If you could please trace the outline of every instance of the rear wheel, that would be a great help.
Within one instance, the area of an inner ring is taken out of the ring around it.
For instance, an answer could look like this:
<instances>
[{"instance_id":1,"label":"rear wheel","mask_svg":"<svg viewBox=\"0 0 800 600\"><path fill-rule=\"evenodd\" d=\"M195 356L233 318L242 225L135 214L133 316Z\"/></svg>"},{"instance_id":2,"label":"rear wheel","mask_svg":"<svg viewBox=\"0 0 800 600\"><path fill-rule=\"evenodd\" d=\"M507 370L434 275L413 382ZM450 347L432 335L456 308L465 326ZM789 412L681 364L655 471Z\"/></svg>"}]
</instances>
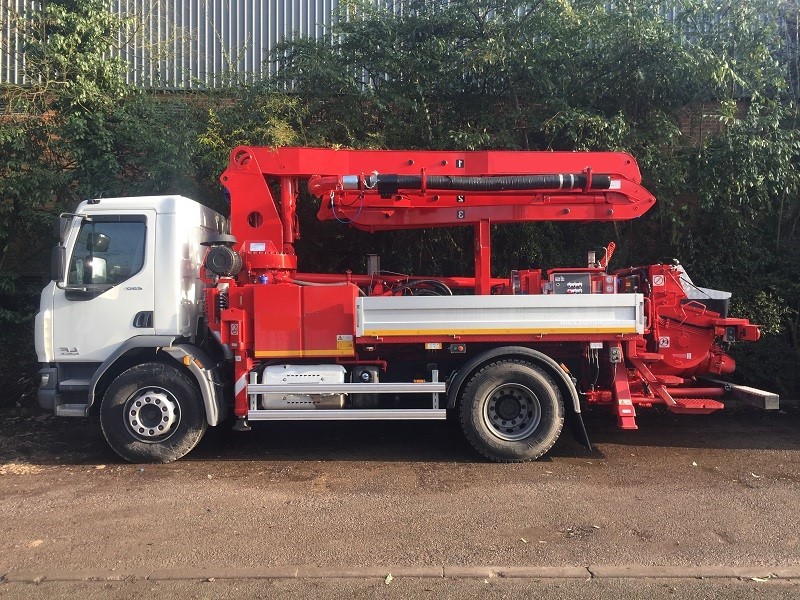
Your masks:
<instances>
[{"instance_id":1,"label":"rear wheel","mask_svg":"<svg viewBox=\"0 0 800 600\"><path fill-rule=\"evenodd\" d=\"M560 391L551 377L541 368L524 360L504 359L490 363L479 370L467 381L461 399L460 413L462 428L468 440L483 455L497 462L521 462L537 459L546 453L560 436L564 420L564 409Z\"/></svg>"},{"instance_id":2,"label":"rear wheel","mask_svg":"<svg viewBox=\"0 0 800 600\"><path fill-rule=\"evenodd\" d=\"M185 373L170 365L159 363L146 363L127 370L117 377L111 384L104 395L100 411L102 431L110 446L123 458L131 462L166 463L182 457L195 447L202 437L207 425L199 391L194 383Z\"/></svg>"}]
</instances>

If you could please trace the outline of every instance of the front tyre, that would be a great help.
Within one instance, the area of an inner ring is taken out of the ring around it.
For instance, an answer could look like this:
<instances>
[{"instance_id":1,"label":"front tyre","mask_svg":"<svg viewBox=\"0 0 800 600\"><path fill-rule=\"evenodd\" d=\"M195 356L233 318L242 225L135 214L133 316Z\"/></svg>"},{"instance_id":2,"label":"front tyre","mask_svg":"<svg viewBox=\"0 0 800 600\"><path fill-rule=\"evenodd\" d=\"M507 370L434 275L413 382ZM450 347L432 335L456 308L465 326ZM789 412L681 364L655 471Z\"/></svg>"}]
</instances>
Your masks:
<instances>
[{"instance_id":1,"label":"front tyre","mask_svg":"<svg viewBox=\"0 0 800 600\"><path fill-rule=\"evenodd\" d=\"M105 392L100 409L101 427L106 440L115 452L129 462L165 463L181 458L196 446L205 432L207 425L199 391L196 385L185 373L170 365L156 362L136 366L125 371L114 380Z\"/></svg>"},{"instance_id":2,"label":"front tyre","mask_svg":"<svg viewBox=\"0 0 800 600\"><path fill-rule=\"evenodd\" d=\"M461 399L460 413L462 428L467 438L476 450L488 458L498 462L523 462L537 459L546 453L560 436L564 420L564 407L560 392L554 380L541 368L524 360L512 359L501 359L488 364L471 376L464 389Z\"/></svg>"}]
</instances>

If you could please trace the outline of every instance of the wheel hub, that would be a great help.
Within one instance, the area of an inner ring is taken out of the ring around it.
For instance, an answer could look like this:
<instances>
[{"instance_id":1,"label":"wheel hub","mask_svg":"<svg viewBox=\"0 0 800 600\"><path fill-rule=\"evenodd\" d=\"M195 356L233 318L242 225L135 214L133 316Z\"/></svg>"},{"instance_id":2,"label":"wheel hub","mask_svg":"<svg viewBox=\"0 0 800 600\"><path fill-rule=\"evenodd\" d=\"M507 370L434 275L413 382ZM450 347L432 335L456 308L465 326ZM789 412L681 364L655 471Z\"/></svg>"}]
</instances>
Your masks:
<instances>
[{"instance_id":1,"label":"wheel hub","mask_svg":"<svg viewBox=\"0 0 800 600\"><path fill-rule=\"evenodd\" d=\"M530 435L538 426L541 420L541 404L533 391L524 385L513 383L499 385L488 396L484 404L484 420L494 435L502 439L511 441L523 439Z\"/></svg>"},{"instance_id":2,"label":"wheel hub","mask_svg":"<svg viewBox=\"0 0 800 600\"><path fill-rule=\"evenodd\" d=\"M495 407L498 415L504 420L513 420L520 416L521 409L522 407L520 402L512 395L505 395L498 399Z\"/></svg>"},{"instance_id":3,"label":"wheel hub","mask_svg":"<svg viewBox=\"0 0 800 600\"><path fill-rule=\"evenodd\" d=\"M178 424L180 416L177 402L169 392L160 388L146 388L135 395L128 402L126 406L127 425L138 437L148 440L159 438L169 435Z\"/></svg>"}]
</instances>

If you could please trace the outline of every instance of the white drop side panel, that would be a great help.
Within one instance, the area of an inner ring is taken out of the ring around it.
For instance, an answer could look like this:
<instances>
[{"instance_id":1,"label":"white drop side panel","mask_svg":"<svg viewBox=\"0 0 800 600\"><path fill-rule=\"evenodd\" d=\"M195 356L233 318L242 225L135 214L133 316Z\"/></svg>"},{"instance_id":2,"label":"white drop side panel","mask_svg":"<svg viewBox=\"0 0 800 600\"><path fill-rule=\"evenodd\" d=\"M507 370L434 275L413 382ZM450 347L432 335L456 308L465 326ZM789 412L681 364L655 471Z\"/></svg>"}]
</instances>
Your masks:
<instances>
[{"instance_id":1,"label":"white drop side panel","mask_svg":"<svg viewBox=\"0 0 800 600\"><path fill-rule=\"evenodd\" d=\"M357 336L461 335L536 334L549 334L644 333L644 300L641 294L604 294L564 295L395 297L367 297L357 299Z\"/></svg>"}]
</instances>

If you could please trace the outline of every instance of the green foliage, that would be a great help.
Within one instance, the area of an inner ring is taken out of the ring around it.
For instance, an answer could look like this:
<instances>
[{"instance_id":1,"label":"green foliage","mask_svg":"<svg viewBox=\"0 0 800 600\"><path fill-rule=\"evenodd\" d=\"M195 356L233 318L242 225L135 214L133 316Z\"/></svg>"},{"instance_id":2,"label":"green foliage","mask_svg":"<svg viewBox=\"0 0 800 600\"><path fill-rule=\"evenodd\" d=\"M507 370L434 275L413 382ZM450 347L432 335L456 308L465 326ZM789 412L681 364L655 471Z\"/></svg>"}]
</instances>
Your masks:
<instances>
[{"instance_id":1,"label":"green foliage","mask_svg":"<svg viewBox=\"0 0 800 600\"><path fill-rule=\"evenodd\" d=\"M109 11L105 0L52 0L17 25L26 37L26 75L32 86L4 88L3 99L8 112L0 117L0 327L9 332L25 331L24 343L0 347L0 386L7 391L7 400L25 392L33 378L36 365L19 360L20 347L32 358L32 318L38 307L38 293L46 277L53 216L73 209L82 198L163 192L200 196L194 180L193 150L202 120L184 101L150 97L125 85L123 63L107 56L122 22Z\"/></svg>"},{"instance_id":2,"label":"green foliage","mask_svg":"<svg viewBox=\"0 0 800 600\"><path fill-rule=\"evenodd\" d=\"M122 76L124 67L121 60L108 57L110 44L120 26L119 18L110 12L106 0L57 0L44 3L39 11L34 11L23 27L26 37L26 71L31 81L35 81L40 101L57 110L88 113L96 109L107 108L128 92ZM56 98L49 98L52 93Z\"/></svg>"},{"instance_id":3,"label":"green foliage","mask_svg":"<svg viewBox=\"0 0 800 600\"><path fill-rule=\"evenodd\" d=\"M186 156L191 158L205 193L208 204L224 213L224 208L218 203L223 193L218 177L227 164L231 150L239 145L274 146L305 145L320 144L321 140L309 140L303 135L304 119L308 112L301 99L272 91L262 84L245 86L229 91L224 98L211 98L205 107L204 127L196 136L193 149L187 149Z\"/></svg>"},{"instance_id":4,"label":"green foliage","mask_svg":"<svg viewBox=\"0 0 800 600\"><path fill-rule=\"evenodd\" d=\"M124 65L108 56L122 22L108 11L105 0L51 0L25 22L29 87L3 90L8 113L0 119L0 326L29 327L36 305L34 289L45 271L51 215L70 210L84 197L182 192L224 211L218 177L235 145L316 145L366 148L626 150L638 159L646 186L658 197L658 205L640 220L614 224L540 224L493 226L493 271L500 276L515 268L581 264L586 250L617 242L616 266L679 258L699 284L734 291L736 313L763 323L766 340L737 349L742 378L795 393L800 385L800 301L800 200L798 120L798 9L795 0L679 0L625 0L608 5L601 0L405 0L402 5L359 0L340 2L335 28L325 40L296 39L276 49L279 77L219 92L176 96L139 92L124 84ZM316 222L317 201L303 194L299 206L303 233L297 245L302 270L361 269L366 252L380 252L385 269L413 273L466 274L472 269L471 231L466 229L410 231L368 235L337 224ZM6 386L19 373L0 373L0 385Z\"/></svg>"},{"instance_id":5,"label":"green foliage","mask_svg":"<svg viewBox=\"0 0 800 600\"><path fill-rule=\"evenodd\" d=\"M699 283L735 292L737 312L764 324L765 340L745 351L742 373L751 380L771 385L777 373L797 371L800 353L797 340L800 200L797 166L800 156L796 111L788 92L799 87L790 70L798 65L796 37L797 4L771 1L691 0L669 3L656 0L628 0L608 6L599 0L461 0L454 2L408 0L399 11L395 5L353 0L341 4L338 24L329 40L293 42L279 49L283 78L272 91L300 99L305 110L293 128L315 143L384 148L625 150L638 159L648 187L660 201L642 220L616 224L567 225L550 223L493 227L493 269L499 274L516 267L581 263L585 251L613 240L620 245L616 265L681 259ZM468 235L457 242L465 251L445 261L437 259L452 250L452 232L431 231L407 241L428 254L427 271L447 266L458 272L468 271L472 260ZM407 248L389 251L402 264L414 264ZM324 263L327 243L308 249ZM781 376L783 391L796 390L796 380ZM365 245L358 239L349 249L362 253Z\"/></svg>"}]
</instances>

